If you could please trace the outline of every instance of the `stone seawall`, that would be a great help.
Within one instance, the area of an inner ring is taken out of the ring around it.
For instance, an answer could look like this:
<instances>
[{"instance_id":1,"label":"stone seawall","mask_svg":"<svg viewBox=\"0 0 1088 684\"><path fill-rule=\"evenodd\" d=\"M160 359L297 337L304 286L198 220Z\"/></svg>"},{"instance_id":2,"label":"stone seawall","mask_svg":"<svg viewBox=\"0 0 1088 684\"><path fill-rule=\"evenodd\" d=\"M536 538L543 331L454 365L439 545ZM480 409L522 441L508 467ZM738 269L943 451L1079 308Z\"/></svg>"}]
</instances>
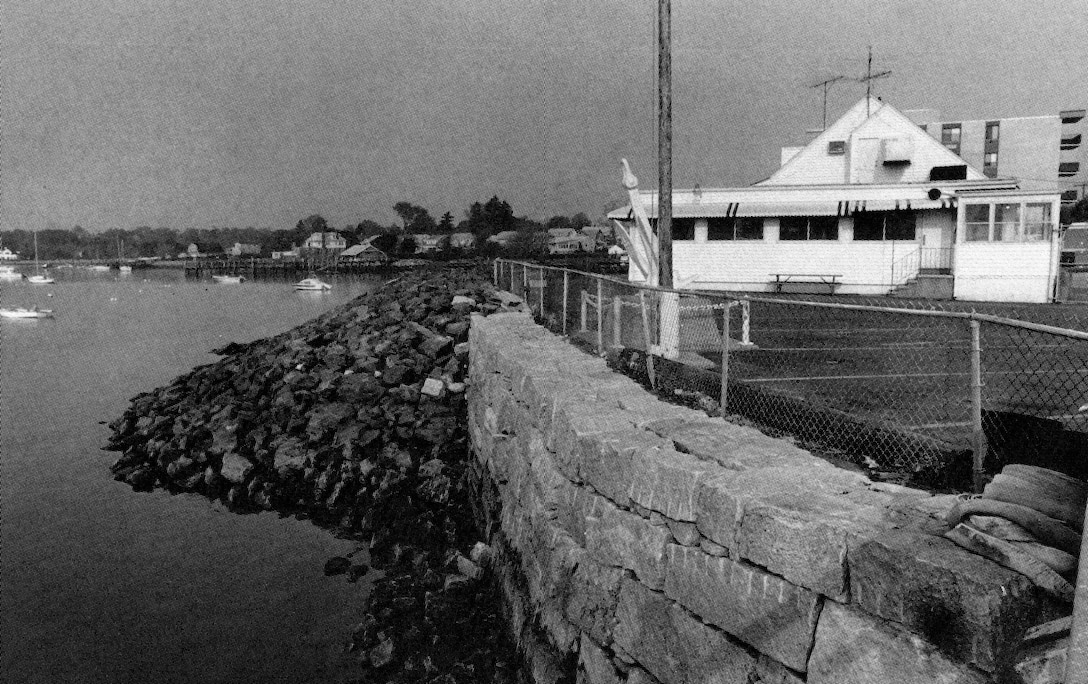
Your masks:
<instances>
[{"instance_id":1,"label":"stone seawall","mask_svg":"<svg viewBox=\"0 0 1088 684\"><path fill-rule=\"evenodd\" d=\"M950 498L886 484L838 468L789 443L690 409L661 402L635 383L533 323L526 314L506 313L473 318L470 335L469 430L476 461L479 516L494 551L493 565L507 599L507 617L538 683L577 679L592 684L627 682L701 682L847 684L1017 681L1010 667L1024 630L1068 611L1018 574L969 553L940 536Z\"/></svg>"}]
</instances>

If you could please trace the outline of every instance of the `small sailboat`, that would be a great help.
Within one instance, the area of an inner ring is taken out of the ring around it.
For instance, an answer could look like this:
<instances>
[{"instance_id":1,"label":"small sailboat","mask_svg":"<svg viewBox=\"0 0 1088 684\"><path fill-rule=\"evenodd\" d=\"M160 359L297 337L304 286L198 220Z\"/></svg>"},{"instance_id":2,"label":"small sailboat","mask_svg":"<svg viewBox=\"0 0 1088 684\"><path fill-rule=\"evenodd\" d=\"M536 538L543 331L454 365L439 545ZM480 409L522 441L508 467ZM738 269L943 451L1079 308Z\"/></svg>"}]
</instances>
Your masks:
<instances>
[{"instance_id":1,"label":"small sailboat","mask_svg":"<svg viewBox=\"0 0 1088 684\"><path fill-rule=\"evenodd\" d=\"M36 306L31 308L21 307L10 307L0 308L0 317L12 319L28 319L49 318L53 318L53 311L49 309L40 309Z\"/></svg>"},{"instance_id":2,"label":"small sailboat","mask_svg":"<svg viewBox=\"0 0 1088 684\"><path fill-rule=\"evenodd\" d=\"M51 284L55 283L55 280L47 275L41 275L38 257L37 232L33 230L34 247L35 274L27 278L27 281L32 284Z\"/></svg>"},{"instance_id":3,"label":"small sailboat","mask_svg":"<svg viewBox=\"0 0 1088 684\"><path fill-rule=\"evenodd\" d=\"M121 274L130 274L132 271L132 267L124 262L124 258L123 239L119 239L118 258L118 269Z\"/></svg>"},{"instance_id":4,"label":"small sailboat","mask_svg":"<svg viewBox=\"0 0 1088 684\"><path fill-rule=\"evenodd\" d=\"M295 284L294 289L306 291L326 291L331 290L331 285L322 281L315 277L311 277L304 279Z\"/></svg>"},{"instance_id":5,"label":"small sailboat","mask_svg":"<svg viewBox=\"0 0 1088 684\"><path fill-rule=\"evenodd\" d=\"M236 275L213 275L212 280L217 283L224 284L237 284L245 281L245 277Z\"/></svg>"}]
</instances>

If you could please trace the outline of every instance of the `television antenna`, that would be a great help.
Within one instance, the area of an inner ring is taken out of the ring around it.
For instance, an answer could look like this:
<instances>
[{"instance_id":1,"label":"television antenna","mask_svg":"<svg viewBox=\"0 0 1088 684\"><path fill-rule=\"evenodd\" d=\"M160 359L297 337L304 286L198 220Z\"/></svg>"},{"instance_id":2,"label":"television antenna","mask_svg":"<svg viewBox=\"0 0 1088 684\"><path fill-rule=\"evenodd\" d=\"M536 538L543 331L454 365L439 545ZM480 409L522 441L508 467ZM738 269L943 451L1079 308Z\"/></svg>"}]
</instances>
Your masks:
<instances>
[{"instance_id":1,"label":"television antenna","mask_svg":"<svg viewBox=\"0 0 1088 684\"><path fill-rule=\"evenodd\" d=\"M836 82L842 80L847 77L841 75L837 75L820 82L810 85L809 88L814 88L823 87L823 121L821 130L826 130L827 110L827 97L830 86Z\"/></svg>"},{"instance_id":2,"label":"television antenna","mask_svg":"<svg viewBox=\"0 0 1088 684\"><path fill-rule=\"evenodd\" d=\"M870 102L872 81L881 78L889 77L892 73L890 69L873 74L872 69L872 48L870 44L868 47L868 58L866 76L855 79L858 82L866 82L866 96L867 118L869 117L871 104Z\"/></svg>"}]
</instances>

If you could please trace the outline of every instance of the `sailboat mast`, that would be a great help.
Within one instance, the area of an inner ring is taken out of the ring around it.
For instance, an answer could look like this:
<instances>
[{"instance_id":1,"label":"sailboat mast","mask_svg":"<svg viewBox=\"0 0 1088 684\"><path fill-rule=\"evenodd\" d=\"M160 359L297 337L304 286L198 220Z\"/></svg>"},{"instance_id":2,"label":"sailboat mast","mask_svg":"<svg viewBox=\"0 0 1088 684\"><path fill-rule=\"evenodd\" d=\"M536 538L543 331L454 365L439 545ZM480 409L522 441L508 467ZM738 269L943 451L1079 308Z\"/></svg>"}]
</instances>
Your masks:
<instances>
[{"instance_id":1,"label":"sailboat mast","mask_svg":"<svg viewBox=\"0 0 1088 684\"><path fill-rule=\"evenodd\" d=\"M672 251L672 138L671 83L671 0L658 0L658 159L659 187L658 220L657 224L659 243L659 286L669 288L673 286Z\"/></svg>"}]
</instances>

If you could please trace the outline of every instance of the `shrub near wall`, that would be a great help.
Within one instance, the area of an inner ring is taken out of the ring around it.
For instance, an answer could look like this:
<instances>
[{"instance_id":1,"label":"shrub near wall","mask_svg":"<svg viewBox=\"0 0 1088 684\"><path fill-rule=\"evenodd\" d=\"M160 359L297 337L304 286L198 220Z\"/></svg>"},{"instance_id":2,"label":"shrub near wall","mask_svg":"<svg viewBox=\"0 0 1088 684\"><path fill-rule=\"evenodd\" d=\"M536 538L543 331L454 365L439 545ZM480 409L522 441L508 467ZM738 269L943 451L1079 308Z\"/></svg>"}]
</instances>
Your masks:
<instances>
[{"instance_id":1,"label":"shrub near wall","mask_svg":"<svg viewBox=\"0 0 1088 684\"><path fill-rule=\"evenodd\" d=\"M473 318L470 340L469 428L481 478L483 522L497 551L495 563L506 596L511 627L526 651L535 681L558 681L575 675L592 684L623 682L808 682L812 684L1012 681L1011 661L1024 629L1067 612L1020 575L967 552L939 536L945 529L938 517L950 504L949 498L880 483L837 468L791 444L654 398L630 379L610 371L603 360L578 351L519 313Z\"/></svg>"}]
</instances>

